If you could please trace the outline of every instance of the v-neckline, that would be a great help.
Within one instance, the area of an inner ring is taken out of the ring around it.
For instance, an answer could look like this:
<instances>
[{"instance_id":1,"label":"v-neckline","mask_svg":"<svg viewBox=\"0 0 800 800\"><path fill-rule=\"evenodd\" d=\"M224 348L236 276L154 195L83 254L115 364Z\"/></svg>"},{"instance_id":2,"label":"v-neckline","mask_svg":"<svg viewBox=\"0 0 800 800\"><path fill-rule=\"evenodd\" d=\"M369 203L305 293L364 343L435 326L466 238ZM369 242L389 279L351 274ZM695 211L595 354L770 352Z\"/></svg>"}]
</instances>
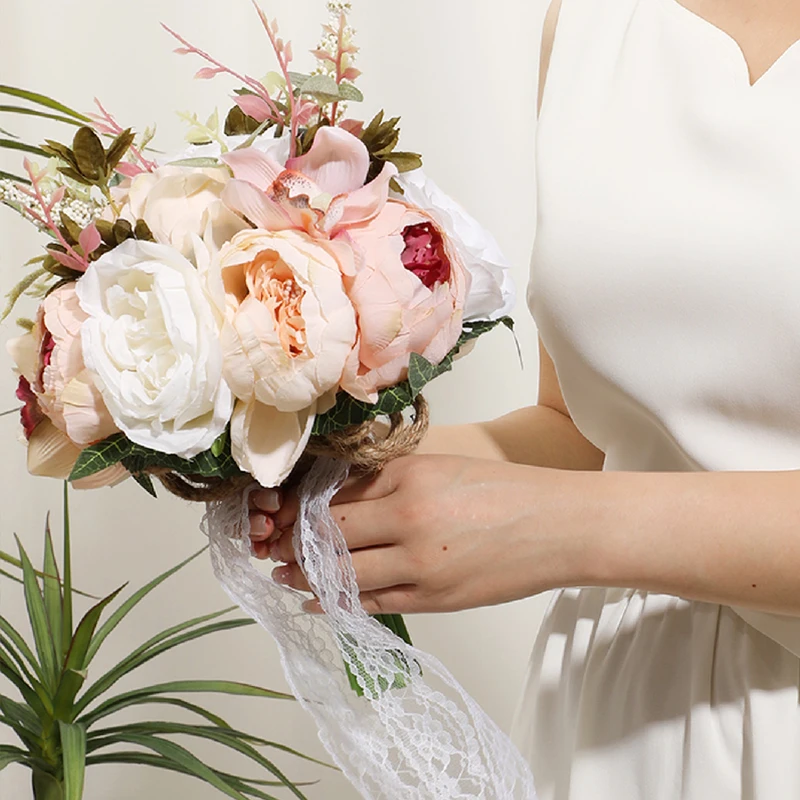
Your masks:
<instances>
[{"instance_id":1,"label":"v-neckline","mask_svg":"<svg viewBox=\"0 0 800 800\"><path fill-rule=\"evenodd\" d=\"M785 62L791 58L795 51L800 50L800 38L789 45L756 80L752 82L750 64L741 44L734 36L708 19L684 5L680 0L663 0L665 5L673 6L679 15L689 22L709 31L735 50L740 66L744 71L745 78L744 82L747 89L754 91L775 72L779 70Z\"/></svg>"}]
</instances>

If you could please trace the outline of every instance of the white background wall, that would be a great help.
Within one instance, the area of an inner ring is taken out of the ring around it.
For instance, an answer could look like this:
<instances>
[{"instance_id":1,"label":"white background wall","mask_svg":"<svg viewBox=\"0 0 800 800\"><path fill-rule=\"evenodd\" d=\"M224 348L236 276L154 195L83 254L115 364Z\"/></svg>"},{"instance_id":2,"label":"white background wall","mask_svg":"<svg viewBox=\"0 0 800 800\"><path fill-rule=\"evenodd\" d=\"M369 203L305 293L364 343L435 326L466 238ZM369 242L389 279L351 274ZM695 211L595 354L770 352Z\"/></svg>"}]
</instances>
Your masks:
<instances>
[{"instance_id":1,"label":"white background wall","mask_svg":"<svg viewBox=\"0 0 800 800\"><path fill-rule=\"evenodd\" d=\"M499 330L478 345L476 352L428 392L437 422L458 422L490 418L534 401L537 381L536 333L523 304L534 224L533 133L536 67L544 0L354 0L353 22L359 30L366 115L382 107L404 118L402 146L424 153L427 170L494 232L514 266L521 297L516 313L526 370L521 371L512 339ZM183 133L174 111L189 108L207 116L216 104L227 110L233 84L222 78L211 84L191 81L199 61L172 55L171 41L158 25L161 20L232 66L260 76L273 67L267 43L247 0L138 0L132 3L98 0L3 0L0 34L0 83L25 86L57 97L76 108L87 109L96 95L126 124L140 128L157 120L161 147L178 147ZM77 585L99 595L129 580L134 588L203 545L197 525L202 510L167 496L154 502L132 483L113 490L73 495L74 560ZM508 728L543 605L541 597L510 606L443 617L417 617L409 622L417 644L437 654L503 727ZM257 629L246 629L193 645L147 666L119 689L187 677L240 679L276 689L284 688L274 645ZM59 512L60 484L27 476L24 447L17 443L17 422L13 417L0 419L0 548L11 551L15 533L38 558L46 511ZM112 639L93 676L166 625L227 605L203 558L146 603ZM86 800L191 797L202 800L220 795L188 779L127 766L95 769L89 774ZM311 723L293 703L233 701L215 703L235 725L323 757ZM283 33L294 41L298 69L312 64L305 51L317 44L324 0L268 0L267 11L281 20ZM37 253L37 236L9 211L0 209L0 289L10 288L22 275L20 264ZM307 795L318 800L343 800L356 796L339 775L283 757L277 759L294 779L322 779ZM30 797L26 773L13 767L0 774L0 797L9 800ZM15 621L22 620L21 593L15 585L1 583L0 612ZM4 349L0 353L0 410L13 407L15 382ZM37 139L43 128L0 119L0 123ZM16 333L10 321L0 331L2 343Z\"/></svg>"}]
</instances>

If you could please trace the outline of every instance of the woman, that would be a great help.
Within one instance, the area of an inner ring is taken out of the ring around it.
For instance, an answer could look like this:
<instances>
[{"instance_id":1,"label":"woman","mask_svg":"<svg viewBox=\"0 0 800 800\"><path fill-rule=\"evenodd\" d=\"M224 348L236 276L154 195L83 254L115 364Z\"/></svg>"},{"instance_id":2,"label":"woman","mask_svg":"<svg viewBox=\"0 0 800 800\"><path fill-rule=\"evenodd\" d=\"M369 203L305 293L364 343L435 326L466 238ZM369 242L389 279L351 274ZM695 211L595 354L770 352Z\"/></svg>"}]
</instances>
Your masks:
<instances>
[{"instance_id":1,"label":"woman","mask_svg":"<svg viewBox=\"0 0 800 800\"><path fill-rule=\"evenodd\" d=\"M518 716L517 739L531 761L542 800L781 800L800 797L800 290L800 12L793 0L643 0L563 0L552 7L546 24L538 153L540 211L530 299L542 340L540 403L492 423L431 431L424 454L395 462L374 479L351 484L335 500L369 612L446 612L507 601L558 588L537 642L526 696ZM289 499L273 519L255 512L252 531L260 553L288 563L275 573L286 584L306 589L285 532L295 519L295 504ZM264 492L258 503L272 513L277 499Z\"/></svg>"}]
</instances>

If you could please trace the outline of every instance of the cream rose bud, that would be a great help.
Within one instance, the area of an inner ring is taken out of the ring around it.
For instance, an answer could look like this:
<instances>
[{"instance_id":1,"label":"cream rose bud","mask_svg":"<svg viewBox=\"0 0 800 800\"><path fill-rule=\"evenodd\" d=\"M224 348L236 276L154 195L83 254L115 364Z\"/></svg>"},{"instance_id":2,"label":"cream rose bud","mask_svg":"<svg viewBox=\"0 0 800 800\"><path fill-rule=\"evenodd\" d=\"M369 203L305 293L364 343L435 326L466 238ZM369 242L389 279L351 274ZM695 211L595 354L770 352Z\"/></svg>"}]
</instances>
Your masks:
<instances>
[{"instance_id":1,"label":"cream rose bud","mask_svg":"<svg viewBox=\"0 0 800 800\"><path fill-rule=\"evenodd\" d=\"M127 190L121 216L133 223L140 219L146 222L157 242L170 245L187 257L191 257L193 250L193 237L210 234L211 240L218 248L242 228L241 221L221 203L220 198L231 176L227 167L191 168L169 165L157 169L151 173L143 173L132 180Z\"/></svg>"},{"instance_id":2,"label":"cream rose bud","mask_svg":"<svg viewBox=\"0 0 800 800\"><path fill-rule=\"evenodd\" d=\"M221 319L205 290L195 266L170 246L130 239L92 264L76 286L80 305L88 317L82 328L83 357L117 426L131 441L156 451L191 458L210 448L226 427L233 410L232 394L222 376L222 352L219 339Z\"/></svg>"},{"instance_id":3,"label":"cream rose bud","mask_svg":"<svg viewBox=\"0 0 800 800\"><path fill-rule=\"evenodd\" d=\"M216 261L212 278L224 290L226 323L223 330L224 374L236 397L246 401L253 398L282 412L296 412L308 408L320 397L338 386L348 357L355 343L357 331L355 311L344 289L342 273L353 269L353 249L343 243L314 239L305 233L292 230L277 232L249 230L238 233L221 251Z\"/></svg>"}]
</instances>

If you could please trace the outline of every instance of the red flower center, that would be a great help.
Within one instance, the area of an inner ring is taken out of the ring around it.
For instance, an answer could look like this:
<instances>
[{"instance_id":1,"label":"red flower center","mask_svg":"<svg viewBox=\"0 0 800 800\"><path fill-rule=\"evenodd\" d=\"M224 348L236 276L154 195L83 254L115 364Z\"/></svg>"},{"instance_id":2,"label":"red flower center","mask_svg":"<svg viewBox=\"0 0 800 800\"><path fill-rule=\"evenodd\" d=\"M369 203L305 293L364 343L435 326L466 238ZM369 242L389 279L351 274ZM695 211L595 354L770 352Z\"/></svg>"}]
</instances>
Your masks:
<instances>
[{"instance_id":1,"label":"red flower center","mask_svg":"<svg viewBox=\"0 0 800 800\"><path fill-rule=\"evenodd\" d=\"M403 232L406 247L402 255L402 261L405 267L416 275L427 288L432 289L437 284L447 282L451 275L451 264L445 251L443 238L435 226L430 223L423 223L407 227Z\"/></svg>"},{"instance_id":2,"label":"red flower center","mask_svg":"<svg viewBox=\"0 0 800 800\"><path fill-rule=\"evenodd\" d=\"M24 377L20 376L18 387L16 391L16 397L25 404L20 411L21 422L23 427L26 438L29 440L34 430L45 417L39 405L38 400L30 385L29 381Z\"/></svg>"}]
</instances>

